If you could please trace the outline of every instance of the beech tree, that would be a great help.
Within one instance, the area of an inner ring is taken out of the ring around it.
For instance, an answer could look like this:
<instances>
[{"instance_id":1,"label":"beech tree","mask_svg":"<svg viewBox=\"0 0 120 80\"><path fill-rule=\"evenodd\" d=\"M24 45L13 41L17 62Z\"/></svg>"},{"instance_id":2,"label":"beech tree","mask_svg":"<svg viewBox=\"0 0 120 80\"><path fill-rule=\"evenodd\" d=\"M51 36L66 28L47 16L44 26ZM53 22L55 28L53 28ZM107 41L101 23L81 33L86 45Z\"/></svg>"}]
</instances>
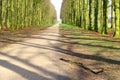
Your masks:
<instances>
[{"instance_id":1,"label":"beech tree","mask_svg":"<svg viewBox=\"0 0 120 80\"><path fill-rule=\"evenodd\" d=\"M114 24L115 19L114 15L115 16L114 10L115 10L114 4L114 0L112 0L111 9L111 28L114 28L115 26L115 22Z\"/></svg>"},{"instance_id":2,"label":"beech tree","mask_svg":"<svg viewBox=\"0 0 120 80\"><path fill-rule=\"evenodd\" d=\"M119 18L120 14L120 7L119 0L114 0L115 2L114 1L115 9L115 30L114 37L116 38L120 37L120 16Z\"/></svg>"},{"instance_id":3,"label":"beech tree","mask_svg":"<svg viewBox=\"0 0 120 80\"><path fill-rule=\"evenodd\" d=\"M89 25L88 29L91 30L92 30L92 1L94 0L89 0Z\"/></svg>"},{"instance_id":4,"label":"beech tree","mask_svg":"<svg viewBox=\"0 0 120 80\"><path fill-rule=\"evenodd\" d=\"M2 0L0 0L0 29L2 25Z\"/></svg>"},{"instance_id":5,"label":"beech tree","mask_svg":"<svg viewBox=\"0 0 120 80\"><path fill-rule=\"evenodd\" d=\"M98 18L99 6L99 0L94 0L94 31L98 32Z\"/></svg>"},{"instance_id":6,"label":"beech tree","mask_svg":"<svg viewBox=\"0 0 120 80\"><path fill-rule=\"evenodd\" d=\"M103 0L103 24L101 33L103 34L107 34L108 21L108 12L107 7L108 9L108 0Z\"/></svg>"},{"instance_id":7,"label":"beech tree","mask_svg":"<svg viewBox=\"0 0 120 80\"><path fill-rule=\"evenodd\" d=\"M101 34L106 34L108 33L108 29L110 26L108 24L108 16L109 14L108 13L108 9L111 7L111 28L114 30L114 37L120 37L120 0L63 0L63 2L61 10L61 18L63 23L69 24L81 27L82 28L90 30L93 30L97 32L99 31L100 32L101 30ZM111 1L111 5L110 4ZM110 10L109 12L110 13Z\"/></svg>"},{"instance_id":8,"label":"beech tree","mask_svg":"<svg viewBox=\"0 0 120 80\"><path fill-rule=\"evenodd\" d=\"M5 29L14 30L23 28L27 27L31 27L38 26L38 27L43 25L50 24L54 23L56 20L56 13L55 9L51 3L50 0L0 0L0 25L1 29Z\"/></svg>"}]
</instances>

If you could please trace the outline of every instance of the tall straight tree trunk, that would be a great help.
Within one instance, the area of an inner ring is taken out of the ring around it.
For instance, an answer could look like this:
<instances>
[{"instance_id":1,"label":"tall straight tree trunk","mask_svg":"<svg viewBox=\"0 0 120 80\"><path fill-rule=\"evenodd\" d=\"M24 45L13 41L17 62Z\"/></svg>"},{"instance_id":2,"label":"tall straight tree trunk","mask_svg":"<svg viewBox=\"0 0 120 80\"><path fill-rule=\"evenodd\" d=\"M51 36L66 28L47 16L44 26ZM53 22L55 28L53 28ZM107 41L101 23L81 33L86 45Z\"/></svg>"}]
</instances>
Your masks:
<instances>
[{"instance_id":1,"label":"tall straight tree trunk","mask_svg":"<svg viewBox=\"0 0 120 80\"><path fill-rule=\"evenodd\" d=\"M108 17L108 12L107 8L108 4L108 0L103 0L103 21L102 34L107 34L107 30L108 22L108 18L107 15Z\"/></svg>"},{"instance_id":2,"label":"tall straight tree trunk","mask_svg":"<svg viewBox=\"0 0 120 80\"><path fill-rule=\"evenodd\" d=\"M100 0L100 19L99 17L100 21L100 27L104 26L103 25L103 0Z\"/></svg>"},{"instance_id":3,"label":"tall straight tree trunk","mask_svg":"<svg viewBox=\"0 0 120 80\"><path fill-rule=\"evenodd\" d=\"M81 4L81 0L79 0L79 16L80 14L79 18L80 22L79 23L79 27L82 27L82 20L81 22L82 18L82 10L81 12L82 9Z\"/></svg>"},{"instance_id":4,"label":"tall straight tree trunk","mask_svg":"<svg viewBox=\"0 0 120 80\"><path fill-rule=\"evenodd\" d=\"M81 28L84 28L84 14L83 16L84 12L84 8L83 4L84 6L83 2L84 4L83 0L80 0L81 4L81 12L80 10L81 14Z\"/></svg>"},{"instance_id":5,"label":"tall straight tree trunk","mask_svg":"<svg viewBox=\"0 0 120 80\"><path fill-rule=\"evenodd\" d=\"M95 6L94 15L94 31L98 32L98 15L99 9L99 5L98 1L100 0L94 0L94 6L95 4L94 8Z\"/></svg>"},{"instance_id":6,"label":"tall straight tree trunk","mask_svg":"<svg viewBox=\"0 0 120 80\"><path fill-rule=\"evenodd\" d=\"M83 25L84 29L87 29L87 25L88 27L87 22L87 16L88 18L87 9L87 0L84 0L83 3Z\"/></svg>"},{"instance_id":7,"label":"tall straight tree trunk","mask_svg":"<svg viewBox=\"0 0 120 80\"><path fill-rule=\"evenodd\" d=\"M89 5L88 0L86 0L86 6L85 11L86 9L86 15L85 13L86 17L86 28L88 31L89 22L88 17L89 19L89 13L88 9L89 11L88 7L88 3Z\"/></svg>"},{"instance_id":8,"label":"tall straight tree trunk","mask_svg":"<svg viewBox=\"0 0 120 80\"><path fill-rule=\"evenodd\" d=\"M0 29L2 26L2 0L0 0Z\"/></svg>"},{"instance_id":9,"label":"tall straight tree trunk","mask_svg":"<svg viewBox=\"0 0 120 80\"><path fill-rule=\"evenodd\" d=\"M10 11L11 11L10 24L11 22L10 26L10 30L14 30L15 29L15 25L13 24L15 24L14 19L14 14L15 16L14 11L15 13L14 7L15 3L14 5L15 0L11 0L10 4L11 6L9 7L11 7Z\"/></svg>"},{"instance_id":10,"label":"tall straight tree trunk","mask_svg":"<svg viewBox=\"0 0 120 80\"><path fill-rule=\"evenodd\" d=\"M92 30L92 0L89 0L89 28L87 29Z\"/></svg>"},{"instance_id":11,"label":"tall straight tree trunk","mask_svg":"<svg viewBox=\"0 0 120 80\"><path fill-rule=\"evenodd\" d=\"M113 28L115 27L114 24L115 26L114 22L115 18L114 20L114 0L112 0L111 11L111 28Z\"/></svg>"},{"instance_id":12,"label":"tall straight tree trunk","mask_svg":"<svg viewBox=\"0 0 120 80\"><path fill-rule=\"evenodd\" d=\"M120 29L120 0L119 1L119 29ZM119 30L119 34L120 34L120 30Z\"/></svg>"},{"instance_id":13,"label":"tall straight tree trunk","mask_svg":"<svg viewBox=\"0 0 120 80\"><path fill-rule=\"evenodd\" d=\"M115 0L115 21L116 19L115 24L115 31L114 36L115 38L119 38L120 36L120 27L119 22L120 22L119 18L120 14L119 5L119 0Z\"/></svg>"}]
</instances>

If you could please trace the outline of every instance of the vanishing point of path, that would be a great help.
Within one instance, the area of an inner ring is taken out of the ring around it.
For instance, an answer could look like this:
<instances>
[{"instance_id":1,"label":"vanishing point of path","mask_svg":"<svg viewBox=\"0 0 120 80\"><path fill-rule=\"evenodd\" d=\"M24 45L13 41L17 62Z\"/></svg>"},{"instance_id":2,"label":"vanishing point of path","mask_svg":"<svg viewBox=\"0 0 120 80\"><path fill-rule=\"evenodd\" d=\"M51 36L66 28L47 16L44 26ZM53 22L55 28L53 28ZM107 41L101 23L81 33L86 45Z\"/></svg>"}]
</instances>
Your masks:
<instances>
[{"instance_id":1,"label":"vanishing point of path","mask_svg":"<svg viewBox=\"0 0 120 80\"><path fill-rule=\"evenodd\" d=\"M65 63L59 60L60 57L66 56L66 55L59 52L55 49L55 46L59 46L56 44L60 43L59 40L60 35L59 34L59 29L58 24L56 25L45 30L41 33L35 34L37 35L32 35L28 40L21 42L17 42L19 43L12 44L3 49L0 50L0 80L74 80L70 78L74 76L71 75L76 75L73 69L75 67L67 63Z\"/></svg>"}]
</instances>

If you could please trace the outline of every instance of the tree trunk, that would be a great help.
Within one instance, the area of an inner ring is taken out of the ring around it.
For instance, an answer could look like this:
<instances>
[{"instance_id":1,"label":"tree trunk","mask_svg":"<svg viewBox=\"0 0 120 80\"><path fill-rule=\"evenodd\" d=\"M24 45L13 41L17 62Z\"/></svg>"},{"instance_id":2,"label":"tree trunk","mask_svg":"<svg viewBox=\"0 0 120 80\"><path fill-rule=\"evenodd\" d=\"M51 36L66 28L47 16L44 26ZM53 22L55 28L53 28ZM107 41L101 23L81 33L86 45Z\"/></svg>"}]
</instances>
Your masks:
<instances>
[{"instance_id":1,"label":"tree trunk","mask_svg":"<svg viewBox=\"0 0 120 80\"><path fill-rule=\"evenodd\" d=\"M2 28L2 0L0 0L0 28Z\"/></svg>"},{"instance_id":2,"label":"tree trunk","mask_svg":"<svg viewBox=\"0 0 120 80\"><path fill-rule=\"evenodd\" d=\"M92 0L89 0L89 28L87 29L92 30Z\"/></svg>"},{"instance_id":3,"label":"tree trunk","mask_svg":"<svg viewBox=\"0 0 120 80\"><path fill-rule=\"evenodd\" d=\"M120 36L120 28L119 21L120 23L119 17L120 13L119 8L119 0L115 0L115 21L116 19L115 24L115 31L114 36L115 38L119 38Z\"/></svg>"},{"instance_id":4,"label":"tree trunk","mask_svg":"<svg viewBox=\"0 0 120 80\"><path fill-rule=\"evenodd\" d=\"M114 24L115 26L114 22L115 18L114 17L114 0L112 0L111 11L111 28L113 29L115 27Z\"/></svg>"},{"instance_id":5,"label":"tree trunk","mask_svg":"<svg viewBox=\"0 0 120 80\"><path fill-rule=\"evenodd\" d=\"M99 5L98 0L95 0L94 3L95 7L94 5L95 8L94 13L94 31L98 32L98 17Z\"/></svg>"},{"instance_id":6,"label":"tree trunk","mask_svg":"<svg viewBox=\"0 0 120 80\"><path fill-rule=\"evenodd\" d=\"M102 34L107 34L107 30L108 22L108 18L107 15L108 17L108 12L107 8L108 4L108 0L103 0L103 21Z\"/></svg>"}]
</instances>

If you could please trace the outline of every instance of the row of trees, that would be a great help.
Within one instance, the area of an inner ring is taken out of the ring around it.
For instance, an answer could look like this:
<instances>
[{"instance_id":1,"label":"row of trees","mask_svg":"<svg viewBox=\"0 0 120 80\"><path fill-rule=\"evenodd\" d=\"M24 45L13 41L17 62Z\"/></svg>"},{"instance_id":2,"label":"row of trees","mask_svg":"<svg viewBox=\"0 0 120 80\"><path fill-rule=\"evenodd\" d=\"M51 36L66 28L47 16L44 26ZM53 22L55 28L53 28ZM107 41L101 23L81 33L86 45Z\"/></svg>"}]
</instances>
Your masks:
<instances>
[{"instance_id":1,"label":"row of trees","mask_svg":"<svg viewBox=\"0 0 120 80\"><path fill-rule=\"evenodd\" d=\"M108 32L107 30L109 26L108 25L108 21L112 21L110 22L111 24L111 28L114 29L115 33L114 31L114 37L118 38L119 36L120 38L120 0L63 0L63 2L61 12L61 18L63 23L69 24L81 27L82 28L90 30L93 30L97 32L99 31L99 28L101 28L101 33L103 34L107 34ZM109 14L107 13L111 12L111 20L108 19ZM110 9L111 9L111 11L107 11Z\"/></svg>"},{"instance_id":2,"label":"row of trees","mask_svg":"<svg viewBox=\"0 0 120 80\"><path fill-rule=\"evenodd\" d=\"M14 30L23 28L28 27L41 26L47 23L47 24L51 24L55 22L56 20L56 12L53 6L50 1L51 0L0 0L0 29L5 29Z\"/></svg>"}]
</instances>

